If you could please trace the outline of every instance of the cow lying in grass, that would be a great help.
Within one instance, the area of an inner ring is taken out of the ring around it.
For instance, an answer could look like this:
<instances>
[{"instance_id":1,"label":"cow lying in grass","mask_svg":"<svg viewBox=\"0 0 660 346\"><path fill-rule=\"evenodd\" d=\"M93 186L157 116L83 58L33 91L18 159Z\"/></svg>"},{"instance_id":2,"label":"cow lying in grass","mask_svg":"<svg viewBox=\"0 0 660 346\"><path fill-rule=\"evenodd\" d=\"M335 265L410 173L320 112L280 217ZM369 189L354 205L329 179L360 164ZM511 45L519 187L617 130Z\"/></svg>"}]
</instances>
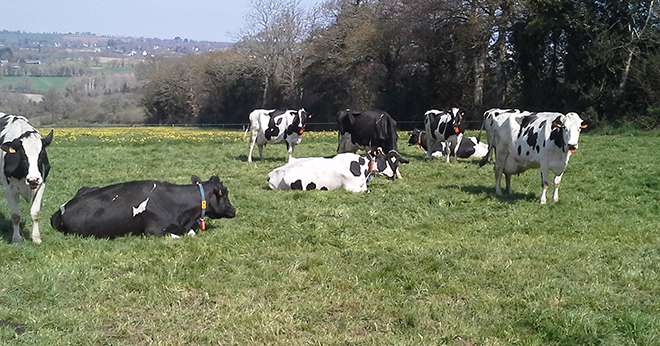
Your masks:
<instances>
[{"instance_id":1,"label":"cow lying in grass","mask_svg":"<svg viewBox=\"0 0 660 346\"><path fill-rule=\"evenodd\" d=\"M364 157L351 153L343 153L331 158L314 157L297 159L270 172L268 176L268 181L270 189L287 190L332 190L343 188L350 192L364 192L368 190L368 184L374 175L381 175L391 179L396 179L400 164L409 163L399 153L393 150L386 154L381 149L367 153Z\"/></svg>"},{"instance_id":2,"label":"cow lying in grass","mask_svg":"<svg viewBox=\"0 0 660 346\"><path fill-rule=\"evenodd\" d=\"M488 153L488 145L479 141L476 137L462 137L458 146L458 151L454 146L449 150L450 154L462 159L481 159ZM415 129L409 133L409 145L416 145L426 152L429 152L427 144L426 131ZM435 158L442 158L447 150L445 142L437 142L435 146L431 151L431 156Z\"/></svg>"},{"instance_id":3,"label":"cow lying in grass","mask_svg":"<svg viewBox=\"0 0 660 346\"><path fill-rule=\"evenodd\" d=\"M52 215L51 220L52 227L64 233L103 238L111 238L131 234L163 235L170 234L178 236L188 233L195 227L204 228L203 217L207 216L212 219L223 218L234 218L235 209L230 202L227 189L217 176L212 176L208 181L202 182L194 175L190 185L178 185L157 181L138 181L122 183L103 187L84 187L79 190L73 199L63 204L57 212Z\"/></svg>"}]
</instances>

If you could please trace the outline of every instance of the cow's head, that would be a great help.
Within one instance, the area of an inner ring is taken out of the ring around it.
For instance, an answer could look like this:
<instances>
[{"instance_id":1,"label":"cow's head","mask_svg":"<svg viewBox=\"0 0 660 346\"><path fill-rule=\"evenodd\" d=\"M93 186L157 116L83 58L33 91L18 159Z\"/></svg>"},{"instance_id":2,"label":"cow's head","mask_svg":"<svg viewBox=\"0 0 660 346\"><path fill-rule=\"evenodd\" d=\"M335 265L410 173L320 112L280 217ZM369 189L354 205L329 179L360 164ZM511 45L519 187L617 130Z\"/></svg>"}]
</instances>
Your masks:
<instances>
[{"instance_id":1,"label":"cow's head","mask_svg":"<svg viewBox=\"0 0 660 346\"><path fill-rule=\"evenodd\" d=\"M409 146L415 145L419 145L421 141L421 135L423 132L423 131L416 128L415 129L409 132L409 138L408 142Z\"/></svg>"},{"instance_id":2,"label":"cow's head","mask_svg":"<svg viewBox=\"0 0 660 346\"><path fill-rule=\"evenodd\" d=\"M11 142L6 142L0 145L0 149L4 152L4 170L5 176L17 179L25 179L26 184L33 190L37 190L46 179L49 173L50 169L46 148L52 141L53 137L53 130L43 139L37 131L31 131L25 133Z\"/></svg>"},{"instance_id":3,"label":"cow's head","mask_svg":"<svg viewBox=\"0 0 660 346\"><path fill-rule=\"evenodd\" d=\"M581 130L588 127L587 122L582 120L577 113L572 112L565 115L559 116L553 120L551 127L553 132L560 134L563 141L563 149L574 155L578 148L578 143Z\"/></svg>"},{"instance_id":4,"label":"cow's head","mask_svg":"<svg viewBox=\"0 0 660 346\"><path fill-rule=\"evenodd\" d=\"M292 138L297 145L301 142L303 133L304 133L306 124L309 117L307 113L304 108L297 111L293 111L289 114L293 115L293 117L290 124L287 128L286 132L288 137L294 137Z\"/></svg>"},{"instance_id":5,"label":"cow's head","mask_svg":"<svg viewBox=\"0 0 660 346\"><path fill-rule=\"evenodd\" d=\"M375 174L384 176L389 179L394 179L397 177L400 165L403 164L409 163L409 161L401 156L396 150L392 150L386 154L383 152L382 148L378 148L378 149L371 151L369 155L376 165L375 170Z\"/></svg>"},{"instance_id":6,"label":"cow's head","mask_svg":"<svg viewBox=\"0 0 660 346\"><path fill-rule=\"evenodd\" d=\"M465 115L464 111L459 109L460 108L453 108L448 112L450 115L452 120L453 132L458 135L462 132L461 125L462 127L462 122Z\"/></svg>"},{"instance_id":7,"label":"cow's head","mask_svg":"<svg viewBox=\"0 0 660 346\"><path fill-rule=\"evenodd\" d=\"M219 179L219 177L214 175L210 177L207 182L201 182L199 178L193 175L191 179L193 184L203 183L205 188L210 187L205 193L205 196L207 203L206 215L212 219L225 218L231 218L235 217L236 211L229 199L229 194L228 190Z\"/></svg>"}]
</instances>

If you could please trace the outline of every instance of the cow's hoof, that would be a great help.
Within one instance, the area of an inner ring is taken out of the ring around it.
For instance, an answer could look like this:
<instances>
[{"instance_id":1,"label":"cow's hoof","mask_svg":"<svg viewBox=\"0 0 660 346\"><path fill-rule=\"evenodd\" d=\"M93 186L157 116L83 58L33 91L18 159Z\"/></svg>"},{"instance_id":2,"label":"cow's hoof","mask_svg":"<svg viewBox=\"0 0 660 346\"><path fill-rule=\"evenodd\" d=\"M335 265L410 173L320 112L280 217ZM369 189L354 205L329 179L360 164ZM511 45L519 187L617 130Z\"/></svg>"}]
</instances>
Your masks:
<instances>
[{"instance_id":1,"label":"cow's hoof","mask_svg":"<svg viewBox=\"0 0 660 346\"><path fill-rule=\"evenodd\" d=\"M191 229L187 234L187 236L194 237L196 235L195 231Z\"/></svg>"},{"instance_id":2,"label":"cow's hoof","mask_svg":"<svg viewBox=\"0 0 660 346\"><path fill-rule=\"evenodd\" d=\"M547 201L545 200L541 200L540 203L542 205L546 205L547 203Z\"/></svg>"},{"instance_id":3,"label":"cow's hoof","mask_svg":"<svg viewBox=\"0 0 660 346\"><path fill-rule=\"evenodd\" d=\"M33 243L36 244L41 244L42 242L41 238L39 237L33 237L32 240Z\"/></svg>"},{"instance_id":4,"label":"cow's hoof","mask_svg":"<svg viewBox=\"0 0 660 346\"><path fill-rule=\"evenodd\" d=\"M23 242L23 237L20 236L16 237L12 236L12 243L19 243Z\"/></svg>"}]
</instances>

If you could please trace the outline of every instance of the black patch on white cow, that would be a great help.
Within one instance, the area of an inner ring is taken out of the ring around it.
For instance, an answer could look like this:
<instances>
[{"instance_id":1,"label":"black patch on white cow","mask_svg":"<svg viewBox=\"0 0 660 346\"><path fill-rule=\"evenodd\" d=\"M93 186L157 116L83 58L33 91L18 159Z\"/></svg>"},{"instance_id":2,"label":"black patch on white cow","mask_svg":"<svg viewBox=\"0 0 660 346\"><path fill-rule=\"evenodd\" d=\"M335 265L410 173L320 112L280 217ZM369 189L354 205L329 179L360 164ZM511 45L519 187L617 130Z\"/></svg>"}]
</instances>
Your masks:
<instances>
[{"instance_id":1,"label":"black patch on white cow","mask_svg":"<svg viewBox=\"0 0 660 346\"><path fill-rule=\"evenodd\" d=\"M546 125L547 121L545 120L543 120L540 124L538 128L541 129Z\"/></svg>"},{"instance_id":2,"label":"black patch on white cow","mask_svg":"<svg viewBox=\"0 0 660 346\"><path fill-rule=\"evenodd\" d=\"M521 127L518 136L518 138L520 138L527 126L532 123L537 119L537 117L535 113L532 114L527 116L525 116L522 118Z\"/></svg>"},{"instance_id":3,"label":"black patch on white cow","mask_svg":"<svg viewBox=\"0 0 660 346\"><path fill-rule=\"evenodd\" d=\"M356 177L361 175L361 166L358 161L351 161L350 164L350 172Z\"/></svg>"},{"instance_id":4,"label":"black patch on white cow","mask_svg":"<svg viewBox=\"0 0 660 346\"><path fill-rule=\"evenodd\" d=\"M562 149L562 151L565 151L564 145L563 128L556 128L552 130L549 138L554 142L557 147Z\"/></svg>"},{"instance_id":5,"label":"black patch on white cow","mask_svg":"<svg viewBox=\"0 0 660 346\"><path fill-rule=\"evenodd\" d=\"M468 158L470 157L476 152L475 145L471 140L463 140L459 146L457 153L456 151L456 156L460 158Z\"/></svg>"},{"instance_id":6,"label":"black patch on white cow","mask_svg":"<svg viewBox=\"0 0 660 346\"><path fill-rule=\"evenodd\" d=\"M328 188L324 186L319 189L322 191L328 191Z\"/></svg>"},{"instance_id":7,"label":"black patch on white cow","mask_svg":"<svg viewBox=\"0 0 660 346\"><path fill-rule=\"evenodd\" d=\"M360 157L358 161L360 165L361 166L365 164L365 159L362 157Z\"/></svg>"},{"instance_id":8,"label":"black patch on white cow","mask_svg":"<svg viewBox=\"0 0 660 346\"><path fill-rule=\"evenodd\" d=\"M517 149L518 155L521 155L522 149L520 144Z\"/></svg>"},{"instance_id":9,"label":"black patch on white cow","mask_svg":"<svg viewBox=\"0 0 660 346\"><path fill-rule=\"evenodd\" d=\"M302 181L299 179L292 183L291 184L291 189L294 190L302 190Z\"/></svg>"},{"instance_id":10,"label":"black patch on white cow","mask_svg":"<svg viewBox=\"0 0 660 346\"><path fill-rule=\"evenodd\" d=\"M533 132L533 128L529 128L532 129L532 130L527 133L527 143L531 148L535 147L537 143L538 133L539 132Z\"/></svg>"},{"instance_id":11,"label":"black patch on white cow","mask_svg":"<svg viewBox=\"0 0 660 346\"><path fill-rule=\"evenodd\" d=\"M306 190L315 190L316 188L316 184L313 182L311 182L306 186Z\"/></svg>"}]
</instances>

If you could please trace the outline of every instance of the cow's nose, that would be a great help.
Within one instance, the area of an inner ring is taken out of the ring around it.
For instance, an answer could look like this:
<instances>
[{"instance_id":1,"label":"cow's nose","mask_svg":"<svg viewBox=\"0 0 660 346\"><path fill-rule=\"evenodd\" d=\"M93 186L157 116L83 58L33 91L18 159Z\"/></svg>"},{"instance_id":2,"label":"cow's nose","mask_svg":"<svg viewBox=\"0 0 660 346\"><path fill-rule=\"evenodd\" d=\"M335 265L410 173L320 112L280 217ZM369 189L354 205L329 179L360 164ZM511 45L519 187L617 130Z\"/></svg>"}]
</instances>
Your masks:
<instances>
[{"instance_id":1,"label":"cow's nose","mask_svg":"<svg viewBox=\"0 0 660 346\"><path fill-rule=\"evenodd\" d=\"M32 189L36 189L41 183L41 179L39 178L27 178L26 181L27 183Z\"/></svg>"}]
</instances>

